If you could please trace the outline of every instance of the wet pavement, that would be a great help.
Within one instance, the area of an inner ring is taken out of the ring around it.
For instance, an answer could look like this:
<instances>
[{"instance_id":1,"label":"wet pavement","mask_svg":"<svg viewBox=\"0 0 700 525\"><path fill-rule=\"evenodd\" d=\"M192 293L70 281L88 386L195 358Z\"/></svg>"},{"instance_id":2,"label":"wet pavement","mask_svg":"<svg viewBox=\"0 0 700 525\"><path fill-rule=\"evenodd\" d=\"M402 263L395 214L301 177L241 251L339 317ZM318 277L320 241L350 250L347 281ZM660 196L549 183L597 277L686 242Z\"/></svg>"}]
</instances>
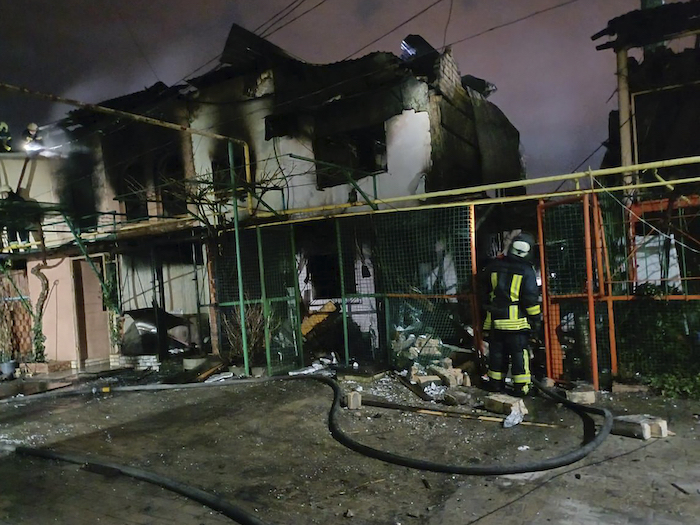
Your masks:
<instances>
[{"instance_id":1,"label":"wet pavement","mask_svg":"<svg viewBox=\"0 0 700 525\"><path fill-rule=\"evenodd\" d=\"M28 397L0 404L0 445L42 447L145 469L216 494L252 513L268 524L335 523L374 524L512 524L519 523L588 524L695 524L700 510L700 426L697 402L667 400L643 394L603 395L600 401L618 413L648 413L667 418L673 437L643 441L613 435L583 461L553 471L515 476L474 477L426 472L384 463L349 450L334 440L327 429L327 414L333 396L330 388L317 382L296 380L181 390L112 393L36 399ZM0 452L0 524L88 523L127 524L206 524L232 521L199 504L155 486L129 478L90 472L76 465ZM581 422L573 413L542 399L528 399L529 419L551 424L545 428L520 425L508 430L493 422L450 418L370 407L355 411L343 410L339 418L345 433L365 444L399 454L448 464L477 465L533 461L575 449L581 441ZM380 396L393 402L444 408L418 399L394 379L385 378L369 384L343 383L345 389L362 388L362 393ZM472 388L473 405L478 406L483 393ZM479 415L479 411L459 406L466 414Z\"/></svg>"}]
</instances>

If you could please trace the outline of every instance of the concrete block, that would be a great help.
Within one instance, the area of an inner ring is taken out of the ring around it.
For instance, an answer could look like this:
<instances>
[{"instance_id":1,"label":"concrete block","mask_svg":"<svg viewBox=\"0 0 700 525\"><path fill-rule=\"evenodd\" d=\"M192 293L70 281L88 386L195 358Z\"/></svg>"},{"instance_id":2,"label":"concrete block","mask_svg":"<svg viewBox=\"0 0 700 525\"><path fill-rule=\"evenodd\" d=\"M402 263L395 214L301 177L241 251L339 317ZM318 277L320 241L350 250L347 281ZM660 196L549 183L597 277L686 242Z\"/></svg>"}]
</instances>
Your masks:
<instances>
[{"instance_id":1,"label":"concrete block","mask_svg":"<svg viewBox=\"0 0 700 525\"><path fill-rule=\"evenodd\" d=\"M448 405L456 406L457 405L464 405L470 403L472 400L472 396L468 393L457 390L452 390L445 393L444 398L444 403Z\"/></svg>"},{"instance_id":2,"label":"concrete block","mask_svg":"<svg viewBox=\"0 0 700 525\"><path fill-rule=\"evenodd\" d=\"M572 390L570 391L565 391L565 396L568 400L578 404L587 405L594 404L596 401L596 395L595 391L591 390Z\"/></svg>"},{"instance_id":3,"label":"concrete block","mask_svg":"<svg viewBox=\"0 0 700 525\"><path fill-rule=\"evenodd\" d=\"M668 429L667 422L661 418L656 417L644 414L646 415L632 415L618 416L614 418L612 432L614 434L646 440L652 437L668 437Z\"/></svg>"},{"instance_id":4,"label":"concrete block","mask_svg":"<svg viewBox=\"0 0 700 525\"><path fill-rule=\"evenodd\" d=\"M358 391L353 391L345 394L345 403L346 407L350 410L356 410L360 409L362 405L361 402L361 395Z\"/></svg>"},{"instance_id":5,"label":"concrete block","mask_svg":"<svg viewBox=\"0 0 700 525\"><path fill-rule=\"evenodd\" d=\"M425 375L423 376L415 376L415 383L416 383L423 388L429 385L429 384L440 385L443 383L440 377L436 375Z\"/></svg>"},{"instance_id":6,"label":"concrete block","mask_svg":"<svg viewBox=\"0 0 700 525\"><path fill-rule=\"evenodd\" d=\"M448 369L437 366L428 366L428 372L438 376L441 380L444 385L450 387L448 388L453 388L459 385L461 379L460 375L453 373L453 369Z\"/></svg>"},{"instance_id":7,"label":"concrete block","mask_svg":"<svg viewBox=\"0 0 700 525\"><path fill-rule=\"evenodd\" d=\"M512 409L519 410L524 415L528 413L528 411L524 403L523 399L503 394L493 394L486 397L484 405L485 405L485 409L491 412L508 415L514 410Z\"/></svg>"},{"instance_id":8,"label":"concrete block","mask_svg":"<svg viewBox=\"0 0 700 525\"><path fill-rule=\"evenodd\" d=\"M555 382L552 378L546 377L542 379L541 383L542 383L544 387L549 388L554 388L556 383Z\"/></svg>"}]
</instances>

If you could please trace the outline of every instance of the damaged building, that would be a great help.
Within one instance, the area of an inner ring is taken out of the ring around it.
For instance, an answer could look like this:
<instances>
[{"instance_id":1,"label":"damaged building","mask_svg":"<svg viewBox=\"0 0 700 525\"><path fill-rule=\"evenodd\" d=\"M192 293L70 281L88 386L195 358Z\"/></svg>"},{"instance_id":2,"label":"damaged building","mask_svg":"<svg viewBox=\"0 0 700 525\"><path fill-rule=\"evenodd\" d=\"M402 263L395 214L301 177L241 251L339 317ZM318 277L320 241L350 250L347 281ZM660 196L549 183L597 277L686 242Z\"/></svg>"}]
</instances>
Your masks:
<instances>
[{"instance_id":1,"label":"damaged building","mask_svg":"<svg viewBox=\"0 0 700 525\"><path fill-rule=\"evenodd\" d=\"M322 65L304 63L246 29L233 25L217 68L172 88L161 84L99 104L102 110L77 109L59 124L72 147L50 172L52 197L69 226L36 250L12 257L45 265L55 304L42 318L48 358L81 367L92 364L150 365L176 351L215 351L244 366L266 366L270 373L302 366L316 350L336 354L341 361L386 361L398 332L412 326L429 346L443 338L457 344L469 337L473 264L470 247L474 216L466 208L418 209L422 205L454 202L449 191L524 178L518 131L488 98L495 86L471 75L462 76L449 48L440 53L419 36L410 34L402 43L402 54L373 53L357 59ZM443 192L430 200L427 192ZM390 212L369 217L366 212Z\"/></svg>"}]
</instances>

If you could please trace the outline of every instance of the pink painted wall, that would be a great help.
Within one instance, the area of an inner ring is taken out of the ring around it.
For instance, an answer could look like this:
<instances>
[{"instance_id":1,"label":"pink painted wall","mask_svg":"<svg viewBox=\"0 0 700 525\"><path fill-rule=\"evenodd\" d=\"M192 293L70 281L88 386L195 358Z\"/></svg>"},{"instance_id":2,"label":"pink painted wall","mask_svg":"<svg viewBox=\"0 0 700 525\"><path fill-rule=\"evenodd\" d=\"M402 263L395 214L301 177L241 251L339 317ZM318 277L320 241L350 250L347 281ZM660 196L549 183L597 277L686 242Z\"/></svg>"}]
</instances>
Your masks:
<instances>
[{"instance_id":1,"label":"pink painted wall","mask_svg":"<svg viewBox=\"0 0 700 525\"><path fill-rule=\"evenodd\" d=\"M50 291L45 307L43 322L43 331L46 338L46 359L52 361L72 361L76 359L78 345L76 327L74 290L70 259L61 260L48 260L49 267L61 262L58 266L42 271L49 281ZM41 288L40 280L31 273L31 269L38 263L28 262L27 268L29 289L31 304L35 307Z\"/></svg>"}]
</instances>

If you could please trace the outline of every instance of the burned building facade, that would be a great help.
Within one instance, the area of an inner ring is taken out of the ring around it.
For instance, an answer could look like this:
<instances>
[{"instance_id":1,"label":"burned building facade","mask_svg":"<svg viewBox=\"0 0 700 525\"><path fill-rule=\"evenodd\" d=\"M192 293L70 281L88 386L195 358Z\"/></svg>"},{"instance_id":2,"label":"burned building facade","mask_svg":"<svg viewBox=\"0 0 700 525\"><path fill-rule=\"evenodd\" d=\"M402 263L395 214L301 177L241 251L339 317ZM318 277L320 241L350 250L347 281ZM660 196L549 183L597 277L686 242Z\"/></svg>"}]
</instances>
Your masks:
<instances>
[{"instance_id":1,"label":"burned building facade","mask_svg":"<svg viewBox=\"0 0 700 525\"><path fill-rule=\"evenodd\" d=\"M126 349L123 333L159 333L157 349L147 349L164 357L174 345L220 349L231 345L231 323L242 305L259 305L267 364L274 353L296 352L308 335L293 327L319 312L342 312L346 352L349 343L362 346L370 359L389 346L388 308L374 291L392 280L378 261L380 247L393 239L357 223L346 230L329 221L300 225L289 234L257 226L419 206L428 200L424 194L524 178L517 131L499 109L486 99L494 86L473 76L462 77L449 49L440 53L415 34L404 40L402 57L382 52L332 64L316 65L299 61L269 42L234 24L216 69L172 88L159 83L150 88L74 112L60 123L72 147L54 173L56 198L65 209L73 233L44 248L53 272L66 270L75 285L64 294L75 316L74 345L63 348L55 358L79 366L102 360L119 367L129 361L124 354L146 351ZM430 292L455 296L471 276L463 255L467 215L449 222L436 209L421 219L404 220L399 228L407 238L435 224L414 247L415 268L400 271ZM110 354L91 357L88 350L98 339ZM176 315L190 328L178 330L171 316ZM102 307L75 306L81 297ZM46 317L43 331L52 333L54 320ZM100 323L88 319L87 313L101 312ZM289 257L281 258L274 251L282 246ZM264 273L279 279L267 283ZM87 293L82 283L92 278ZM152 308L152 320L142 313Z\"/></svg>"}]
</instances>

